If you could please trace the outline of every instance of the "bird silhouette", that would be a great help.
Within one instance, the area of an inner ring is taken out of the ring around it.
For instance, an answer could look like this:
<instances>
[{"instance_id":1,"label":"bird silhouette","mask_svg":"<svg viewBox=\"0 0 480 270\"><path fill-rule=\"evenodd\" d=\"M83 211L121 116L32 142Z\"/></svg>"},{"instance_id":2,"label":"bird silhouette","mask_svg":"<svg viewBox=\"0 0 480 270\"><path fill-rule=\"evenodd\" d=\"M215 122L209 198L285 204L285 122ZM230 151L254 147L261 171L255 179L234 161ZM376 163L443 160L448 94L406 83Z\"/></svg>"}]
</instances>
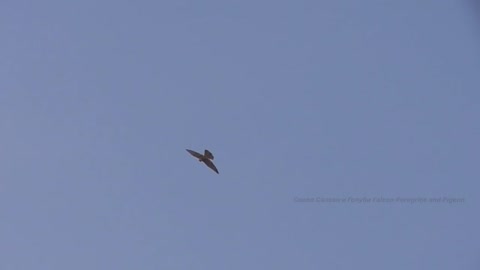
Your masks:
<instances>
[{"instance_id":1,"label":"bird silhouette","mask_svg":"<svg viewBox=\"0 0 480 270\"><path fill-rule=\"evenodd\" d=\"M213 154L208 150L206 148L203 155L199 153L192 150L186 149L186 151L190 153L193 156L197 158L198 158L199 161L202 162L218 174L219 174L219 172L215 165L214 165L212 161L214 158Z\"/></svg>"}]
</instances>

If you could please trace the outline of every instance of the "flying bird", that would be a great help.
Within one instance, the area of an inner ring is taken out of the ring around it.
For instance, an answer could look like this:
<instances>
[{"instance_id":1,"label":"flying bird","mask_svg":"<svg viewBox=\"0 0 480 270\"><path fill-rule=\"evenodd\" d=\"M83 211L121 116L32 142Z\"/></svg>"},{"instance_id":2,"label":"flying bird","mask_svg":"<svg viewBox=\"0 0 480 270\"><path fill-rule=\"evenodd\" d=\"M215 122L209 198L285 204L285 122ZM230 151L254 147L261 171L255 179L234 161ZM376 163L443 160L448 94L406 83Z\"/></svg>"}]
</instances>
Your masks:
<instances>
[{"instance_id":1,"label":"flying bird","mask_svg":"<svg viewBox=\"0 0 480 270\"><path fill-rule=\"evenodd\" d=\"M213 154L209 151L206 148L203 155L199 153L192 150L186 149L186 151L190 153L193 156L197 158L198 158L199 161L202 162L207 165L207 166L218 174L220 174L219 173L212 161L214 158Z\"/></svg>"}]
</instances>

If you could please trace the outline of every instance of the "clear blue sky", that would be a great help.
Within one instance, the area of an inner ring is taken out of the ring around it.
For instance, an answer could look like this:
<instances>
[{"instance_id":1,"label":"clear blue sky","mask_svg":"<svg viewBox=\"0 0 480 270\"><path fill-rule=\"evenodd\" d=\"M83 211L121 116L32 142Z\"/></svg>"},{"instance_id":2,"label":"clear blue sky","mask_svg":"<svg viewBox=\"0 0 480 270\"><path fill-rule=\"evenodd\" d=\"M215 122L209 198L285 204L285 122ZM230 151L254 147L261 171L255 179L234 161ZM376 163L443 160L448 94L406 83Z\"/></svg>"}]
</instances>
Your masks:
<instances>
[{"instance_id":1,"label":"clear blue sky","mask_svg":"<svg viewBox=\"0 0 480 270\"><path fill-rule=\"evenodd\" d=\"M212 1L93 1L30 1L2 0L0 7L0 270L19 270L234 269L391 269L480 269L479 167L480 153L480 7L472 1L431 0L383 1ZM395 198L394 203L351 203L297 202L307 198ZM219 176L187 154L184 148L213 151ZM398 203L397 198L438 198L462 198L464 202Z\"/></svg>"}]
</instances>

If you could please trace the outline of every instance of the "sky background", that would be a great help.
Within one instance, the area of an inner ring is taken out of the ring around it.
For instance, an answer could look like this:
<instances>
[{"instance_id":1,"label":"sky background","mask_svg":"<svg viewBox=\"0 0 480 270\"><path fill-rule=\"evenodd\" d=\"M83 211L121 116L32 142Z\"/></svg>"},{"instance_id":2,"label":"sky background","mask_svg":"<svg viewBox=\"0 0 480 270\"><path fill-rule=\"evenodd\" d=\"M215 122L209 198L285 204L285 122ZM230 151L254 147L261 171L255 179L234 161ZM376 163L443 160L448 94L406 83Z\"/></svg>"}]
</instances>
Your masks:
<instances>
[{"instance_id":1,"label":"sky background","mask_svg":"<svg viewBox=\"0 0 480 270\"><path fill-rule=\"evenodd\" d=\"M275 1L271 0L241 1L107 1L30 1L2 0L0 6L0 270L8 270L245 269L480 269L479 165L480 153L480 5L474 1L427 0L387 1ZM339 203L297 202L306 198L351 198L461 198L464 203ZM213 151L219 176L190 156L184 149Z\"/></svg>"}]
</instances>

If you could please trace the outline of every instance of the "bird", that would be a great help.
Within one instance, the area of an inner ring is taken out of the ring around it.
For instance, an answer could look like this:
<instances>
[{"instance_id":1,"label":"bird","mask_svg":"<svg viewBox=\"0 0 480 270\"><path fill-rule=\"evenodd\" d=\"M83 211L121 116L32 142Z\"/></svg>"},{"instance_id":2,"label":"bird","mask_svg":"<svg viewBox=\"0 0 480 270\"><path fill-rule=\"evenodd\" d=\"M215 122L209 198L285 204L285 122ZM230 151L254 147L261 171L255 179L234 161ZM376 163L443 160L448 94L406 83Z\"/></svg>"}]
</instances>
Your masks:
<instances>
[{"instance_id":1,"label":"bird","mask_svg":"<svg viewBox=\"0 0 480 270\"><path fill-rule=\"evenodd\" d=\"M186 151L190 153L193 156L197 158L198 158L199 161L202 162L218 174L219 174L219 172L215 165L214 165L212 161L214 158L213 154L208 150L206 148L203 155L199 153L192 150L186 149Z\"/></svg>"}]
</instances>

